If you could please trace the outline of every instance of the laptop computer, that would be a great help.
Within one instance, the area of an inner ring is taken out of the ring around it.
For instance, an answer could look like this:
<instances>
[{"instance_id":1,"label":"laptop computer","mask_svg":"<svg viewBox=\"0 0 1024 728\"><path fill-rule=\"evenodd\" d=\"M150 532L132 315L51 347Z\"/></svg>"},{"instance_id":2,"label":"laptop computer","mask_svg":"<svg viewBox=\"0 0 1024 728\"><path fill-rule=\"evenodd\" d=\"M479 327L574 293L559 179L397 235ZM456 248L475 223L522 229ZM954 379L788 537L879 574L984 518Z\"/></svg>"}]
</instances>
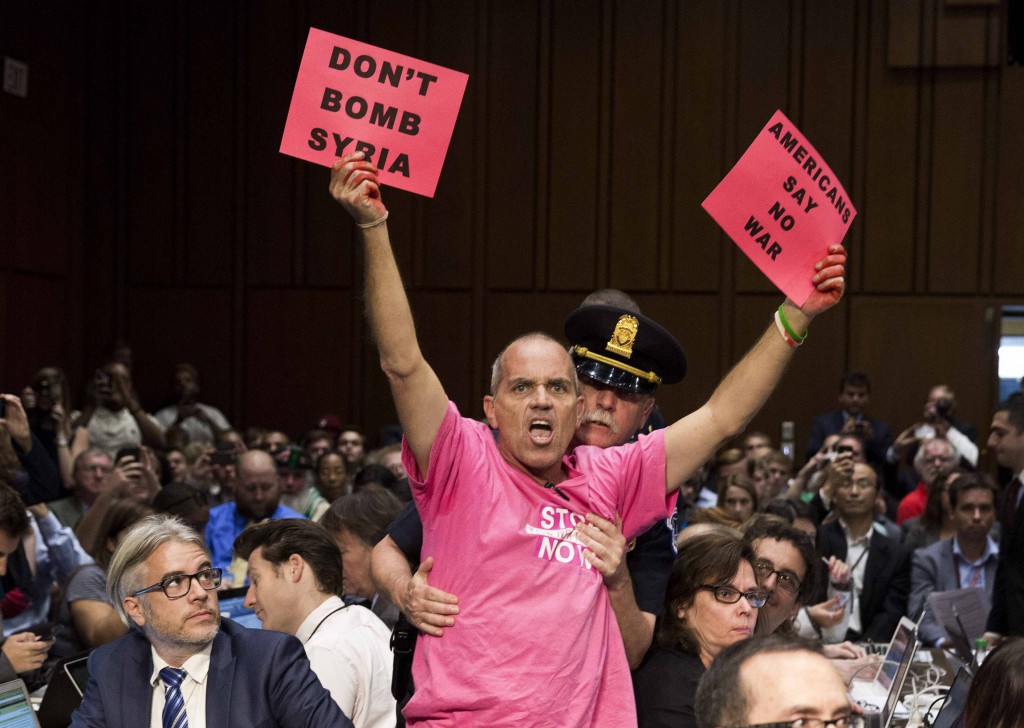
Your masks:
<instances>
[{"instance_id":1,"label":"laptop computer","mask_svg":"<svg viewBox=\"0 0 1024 728\"><path fill-rule=\"evenodd\" d=\"M19 679L0 684L0 728L39 728L39 723L31 703L29 694L23 681Z\"/></svg>"},{"instance_id":2,"label":"laptop computer","mask_svg":"<svg viewBox=\"0 0 1024 728\"><path fill-rule=\"evenodd\" d=\"M62 660L56 665L40 705L37 717L41 728L67 728L71 722L71 716L80 704L88 679L88 651Z\"/></svg>"},{"instance_id":3,"label":"laptop computer","mask_svg":"<svg viewBox=\"0 0 1024 728\"><path fill-rule=\"evenodd\" d=\"M964 723L964 711L969 691L972 681L972 674L962 666L958 671L939 712L931 723L932 728L961 728Z\"/></svg>"},{"instance_id":4,"label":"laptop computer","mask_svg":"<svg viewBox=\"0 0 1024 728\"><path fill-rule=\"evenodd\" d=\"M904 616L898 625L884 657L884 662L876 669L871 677L862 679L855 678L850 684L850 698L862 706L872 706L881 712L883 726L889 726L896 711L902 689L918 646L916 624Z\"/></svg>"}]
</instances>

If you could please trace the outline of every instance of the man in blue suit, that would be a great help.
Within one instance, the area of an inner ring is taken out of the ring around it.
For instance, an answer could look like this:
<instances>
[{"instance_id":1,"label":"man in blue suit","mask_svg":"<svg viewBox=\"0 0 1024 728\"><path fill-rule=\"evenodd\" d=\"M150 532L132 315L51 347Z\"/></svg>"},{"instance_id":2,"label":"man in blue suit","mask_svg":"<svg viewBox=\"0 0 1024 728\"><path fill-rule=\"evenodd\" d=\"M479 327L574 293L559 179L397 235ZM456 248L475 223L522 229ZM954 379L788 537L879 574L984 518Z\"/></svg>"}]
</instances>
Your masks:
<instances>
[{"instance_id":1,"label":"man in blue suit","mask_svg":"<svg viewBox=\"0 0 1024 728\"><path fill-rule=\"evenodd\" d=\"M944 646L947 641L945 631L927 606L927 598L932 592L968 588L981 588L985 590L986 602L990 603L997 571L998 547L989 534L995 520L998 489L988 477L980 474L969 473L957 476L949 488L949 498L954 514L955 536L917 550L912 556L911 593L908 602L908 615L915 620L924 612L918 631L920 639L929 646Z\"/></svg>"},{"instance_id":2,"label":"man in blue suit","mask_svg":"<svg viewBox=\"0 0 1024 728\"><path fill-rule=\"evenodd\" d=\"M246 629L220 617L216 591L221 579L220 569L214 567L200 535L171 516L151 516L132 529L112 555L106 592L126 623L136 627L129 634L96 650L89 659L89 681L80 707L73 716L72 727L218 728L222 726L298 727L315 726L353 728L313 673L299 641L287 634Z\"/></svg>"}]
</instances>

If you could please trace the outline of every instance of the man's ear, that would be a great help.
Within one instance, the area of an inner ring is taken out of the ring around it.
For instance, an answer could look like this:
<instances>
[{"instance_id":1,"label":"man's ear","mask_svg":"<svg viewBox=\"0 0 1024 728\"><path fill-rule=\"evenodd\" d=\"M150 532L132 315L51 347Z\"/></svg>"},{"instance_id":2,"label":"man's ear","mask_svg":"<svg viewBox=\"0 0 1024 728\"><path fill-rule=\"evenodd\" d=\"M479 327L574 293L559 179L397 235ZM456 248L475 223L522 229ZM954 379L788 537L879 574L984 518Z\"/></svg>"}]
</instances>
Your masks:
<instances>
[{"instance_id":1,"label":"man's ear","mask_svg":"<svg viewBox=\"0 0 1024 728\"><path fill-rule=\"evenodd\" d=\"M123 606L129 617L134 623L140 627L144 626L146 622L145 615L138 597L125 597L123 601Z\"/></svg>"},{"instance_id":2,"label":"man's ear","mask_svg":"<svg viewBox=\"0 0 1024 728\"><path fill-rule=\"evenodd\" d=\"M585 401L582 395L578 395L577 398L576 429L578 430L581 424L582 420L585 410Z\"/></svg>"},{"instance_id":3,"label":"man's ear","mask_svg":"<svg viewBox=\"0 0 1024 728\"><path fill-rule=\"evenodd\" d=\"M655 405L655 398L652 396L648 396L646 400L644 407L643 414L643 424L645 424L649 418L652 412Z\"/></svg>"},{"instance_id":4,"label":"man's ear","mask_svg":"<svg viewBox=\"0 0 1024 728\"><path fill-rule=\"evenodd\" d=\"M287 571L286 575L291 583L298 583L302 578L306 565L304 560L299 554L291 554L286 565Z\"/></svg>"},{"instance_id":5,"label":"man's ear","mask_svg":"<svg viewBox=\"0 0 1024 728\"><path fill-rule=\"evenodd\" d=\"M497 429L497 422L495 416L495 412L494 397L491 395L485 395L483 399L483 407L486 419L487 419L488 423L492 429Z\"/></svg>"}]
</instances>

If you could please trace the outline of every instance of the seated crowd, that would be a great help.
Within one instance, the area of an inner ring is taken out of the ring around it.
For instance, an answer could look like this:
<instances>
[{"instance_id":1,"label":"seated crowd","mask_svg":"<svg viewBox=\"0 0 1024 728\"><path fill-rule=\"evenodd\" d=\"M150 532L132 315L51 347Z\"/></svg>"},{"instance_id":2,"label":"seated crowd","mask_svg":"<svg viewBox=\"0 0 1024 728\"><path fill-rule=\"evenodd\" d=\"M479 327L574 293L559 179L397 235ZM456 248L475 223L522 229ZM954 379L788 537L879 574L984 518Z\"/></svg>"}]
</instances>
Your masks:
<instances>
[{"instance_id":1,"label":"seated crowd","mask_svg":"<svg viewBox=\"0 0 1024 728\"><path fill-rule=\"evenodd\" d=\"M153 673L127 676L119 687L92 680L74 725L118 725L203 710L206 691L229 691L234 720L291 725L395 726L416 688L409 679L408 629L428 640L478 618L458 595L430 584L436 559L428 555L409 477L397 429L372 452L361 429L327 415L296 439L279 430L252 427L240 433L217 408L199 402L198 372L186 363L174 369L175 403L148 414L132 389L130 360L121 346L95 373L84 408L73 412L64 375L55 367L42 368L19 396L4 394L0 428L0 573L3 577L1 671L36 688L46 684L57 661L117 641L90 664L91 671L152 652ZM682 484L671 517L628 539L623 522L589 514L584 522L551 520L550 528L568 528L584 568L597 570L606 588L631 676L639 726L747 725L810 718L852 725L845 683L871 660L861 643L888 641L904 615L918 622L923 645L948 649L951 639L931 609L930 594L969 587L981 590L989 613L989 641L1005 641L984 664L989 674L1019 653L1024 616L1020 570L1000 563L1000 549L1019 556L1020 473L1024 470L1024 403L1018 393L997 408L986 445L1007 475L1004 484L978 470L977 429L955 419L955 394L941 385L929 391L921 419L893 438L889 426L868 416L869 379L856 371L842 378L838 411L815 419L801 468L762 433L746 433L739 447L725 447ZM628 443L665 425L651 389L629 394L590 359L574 357L585 402L575 441L600 448ZM237 588L270 635L256 638L219 615L217 593ZM590 312L566 321L567 338L594 346ZM629 310L646 325L633 301L607 290L587 305ZM779 678L777 701L767 705L744 687ZM673 341L650 364L672 381ZM287 691L257 688L281 677L288 665ZM967 726L996 725L992 714L971 718ZM222 667L237 652L245 666ZM134 714L124 705L145 695ZM556 497L569 495L548 482Z\"/></svg>"}]
</instances>

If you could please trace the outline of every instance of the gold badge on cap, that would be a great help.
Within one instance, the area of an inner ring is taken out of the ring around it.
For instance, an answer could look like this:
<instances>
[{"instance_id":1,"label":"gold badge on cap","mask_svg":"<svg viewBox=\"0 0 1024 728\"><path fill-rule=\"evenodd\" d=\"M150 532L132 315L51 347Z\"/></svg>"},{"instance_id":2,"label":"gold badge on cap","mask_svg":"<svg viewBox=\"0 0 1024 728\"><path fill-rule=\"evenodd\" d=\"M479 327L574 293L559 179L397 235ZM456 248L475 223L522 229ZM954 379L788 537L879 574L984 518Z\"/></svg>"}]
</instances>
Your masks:
<instances>
[{"instance_id":1,"label":"gold badge on cap","mask_svg":"<svg viewBox=\"0 0 1024 728\"><path fill-rule=\"evenodd\" d=\"M639 324L638 319L630 315L623 315L618 319L611 337L606 346L606 350L619 354L627 359L631 358L632 350L638 330Z\"/></svg>"}]
</instances>

